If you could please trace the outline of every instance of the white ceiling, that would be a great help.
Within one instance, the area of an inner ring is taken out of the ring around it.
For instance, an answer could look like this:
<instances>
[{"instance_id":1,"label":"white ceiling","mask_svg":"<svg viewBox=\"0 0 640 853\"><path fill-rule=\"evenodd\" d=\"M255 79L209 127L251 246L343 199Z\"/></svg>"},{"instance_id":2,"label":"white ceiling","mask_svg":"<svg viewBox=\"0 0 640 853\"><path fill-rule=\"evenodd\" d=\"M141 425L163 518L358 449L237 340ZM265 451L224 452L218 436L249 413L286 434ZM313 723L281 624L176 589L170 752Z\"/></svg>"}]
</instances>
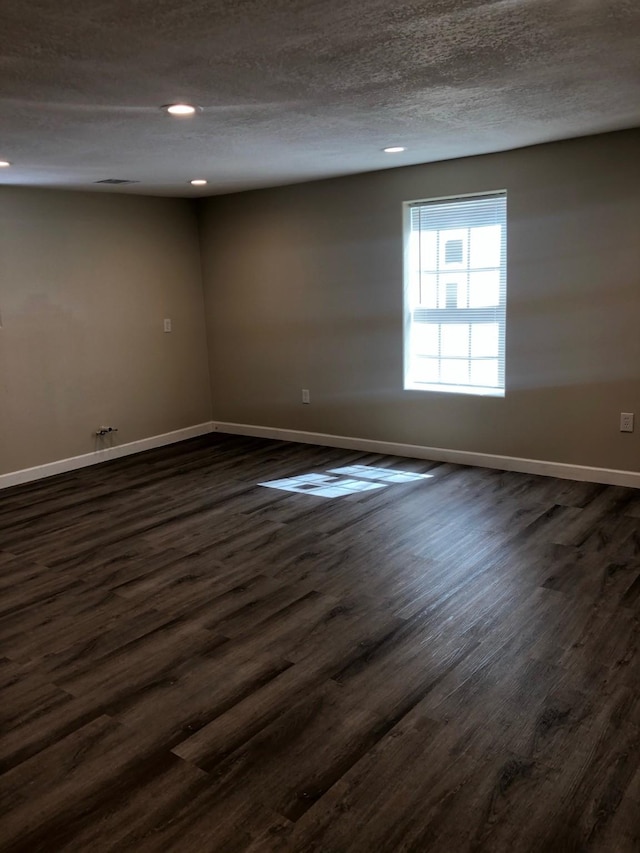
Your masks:
<instances>
[{"instance_id":1,"label":"white ceiling","mask_svg":"<svg viewBox=\"0 0 640 853\"><path fill-rule=\"evenodd\" d=\"M0 0L0 156L14 165L0 171L0 183L96 189L95 181L108 178L134 179L140 182L114 191L193 196L241 190L495 151L552 140L640 126L640 0L286 0ZM183 101L202 105L203 111L191 119L174 119L159 111L160 105ZM187 184L192 177L207 177L210 185L198 191ZM385 155L380 149L396 143L408 149L401 155Z\"/></svg>"}]
</instances>

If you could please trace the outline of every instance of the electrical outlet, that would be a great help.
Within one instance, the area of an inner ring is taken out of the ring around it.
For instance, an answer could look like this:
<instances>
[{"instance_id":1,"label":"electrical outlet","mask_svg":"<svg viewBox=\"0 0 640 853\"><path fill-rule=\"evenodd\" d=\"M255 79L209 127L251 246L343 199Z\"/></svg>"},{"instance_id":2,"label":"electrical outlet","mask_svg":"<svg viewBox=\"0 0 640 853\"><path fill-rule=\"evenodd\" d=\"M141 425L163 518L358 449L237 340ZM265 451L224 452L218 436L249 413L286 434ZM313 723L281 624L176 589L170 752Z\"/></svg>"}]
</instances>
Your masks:
<instances>
[{"instance_id":1,"label":"electrical outlet","mask_svg":"<svg viewBox=\"0 0 640 853\"><path fill-rule=\"evenodd\" d=\"M634 432L634 413L620 413L620 432Z\"/></svg>"},{"instance_id":2,"label":"electrical outlet","mask_svg":"<svg viewBox=\"0 0 640 853\"><path fill-rule=\"evenodd\" d=\"M164 325L163 323L164 333L168 333L172 332L172 320L170 319L164 319Z\"/></svg>"},{"instance_id":3,"label":"electrical outlet","mask_svg":"<svg viewBox=\"0 0 640 853\"><path fill-rule=\"evenodd\" d=\"M99 430L96 431L96 435L102 438L113 433L118 432L118 428L111 426L101 426Z\"/></svg>"},{"instance_id":4,"label":"electrical outlet","mask_svg":"<svg viewBox=\"0 0 640 853\"><path fill-rule=\"evenodd\" d=\"M302 389L302 403L305 404L310 404L310 393L308 389Z\"/></svg>"}]
</instances>

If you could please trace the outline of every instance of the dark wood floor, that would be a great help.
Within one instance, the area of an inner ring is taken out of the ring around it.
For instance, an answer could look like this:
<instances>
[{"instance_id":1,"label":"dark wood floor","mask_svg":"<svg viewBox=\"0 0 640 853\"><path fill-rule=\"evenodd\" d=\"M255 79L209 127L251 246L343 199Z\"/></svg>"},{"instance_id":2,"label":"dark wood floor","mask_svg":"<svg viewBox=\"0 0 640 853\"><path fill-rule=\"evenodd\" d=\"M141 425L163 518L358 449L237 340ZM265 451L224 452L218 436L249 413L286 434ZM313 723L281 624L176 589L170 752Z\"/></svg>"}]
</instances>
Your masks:
<instances>
[{"instance_id":1,"label":"dark wood floor","mask_svg":"<svg viewBox=\"0 0 640 853\"><path fill-rule=\"evenodd\" d=\"M389 853L397 851L639 851L640 843L640 491L331 449L215 435L0 493L0 850L5 851L194 851L198 853ZM259 487L259 482L353 464L369 464L431 474L431 479L331 500Z\"/></svg>"}]
</instances>

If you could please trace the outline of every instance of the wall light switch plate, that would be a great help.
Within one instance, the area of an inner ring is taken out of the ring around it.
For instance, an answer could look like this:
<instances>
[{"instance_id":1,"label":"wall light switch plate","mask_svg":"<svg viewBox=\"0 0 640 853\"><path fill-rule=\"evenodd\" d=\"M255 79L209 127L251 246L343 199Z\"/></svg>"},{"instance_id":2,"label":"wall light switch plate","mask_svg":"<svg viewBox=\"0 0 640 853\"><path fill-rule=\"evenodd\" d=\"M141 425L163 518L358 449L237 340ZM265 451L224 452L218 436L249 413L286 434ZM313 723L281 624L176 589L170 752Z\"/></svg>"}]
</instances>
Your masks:
<instances>
[{"instance_id":1,"label":"wall light switch plate","mask_svg":"<svg viewBox=\"0 0 640 853\"><path fill-rule=\"evenodd\" d=\"M305 404L310 404L310 391L307 389L302 389L302 403Z\"/></svg>"},{"instance_id":2,"label":"wall light switch plate","mask_svg":"<svg viewBox=\"0 0 640 853\"><path fill-rule=\"evenodd\" d=\"M164 319L164 333L168 333L172 331L172 320L170 319Z\"/></svg>"}]
</instances>

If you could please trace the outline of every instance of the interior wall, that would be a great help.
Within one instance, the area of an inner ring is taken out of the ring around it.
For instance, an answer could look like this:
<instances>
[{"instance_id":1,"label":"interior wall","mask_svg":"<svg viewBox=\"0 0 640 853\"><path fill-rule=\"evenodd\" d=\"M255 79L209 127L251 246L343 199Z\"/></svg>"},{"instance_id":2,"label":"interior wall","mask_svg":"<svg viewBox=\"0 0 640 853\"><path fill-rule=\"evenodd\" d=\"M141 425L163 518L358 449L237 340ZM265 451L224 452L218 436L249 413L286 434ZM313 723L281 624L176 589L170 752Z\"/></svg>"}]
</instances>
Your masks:
<instances>
[{"instance_id":1,"label":"interior wall","mask_svg":"<svg viewBox=\"0 0 640 853\"><path fill-rule=\"evenodd\" d=\"M208 199L202 203L201 232L214 420L637 471L640 467L640 425L634 434L619 433L619 412L640 412L640 168L640 131L627 131L497 154ZM508 266L506 392L504 399L403 390L402 201L499 190L508 191ZM310 389L311 405L301 405L301 388Z\"/></svg>"},{"instance_id":2,"label":"interior wall","mask_svg":"<svg viewBox=\"0 0 640 853\"><path fill-rule=\"evenodd\" d=\"M118 427L117 443L129 442L208 421L211 415L199 243L194 207L189 201L0 187L0 448L0 474L87 453L101 446L94 434L102 424ZM163 333L163 318L172 319L173 332Z\"/></svg>"}]
</instances>

